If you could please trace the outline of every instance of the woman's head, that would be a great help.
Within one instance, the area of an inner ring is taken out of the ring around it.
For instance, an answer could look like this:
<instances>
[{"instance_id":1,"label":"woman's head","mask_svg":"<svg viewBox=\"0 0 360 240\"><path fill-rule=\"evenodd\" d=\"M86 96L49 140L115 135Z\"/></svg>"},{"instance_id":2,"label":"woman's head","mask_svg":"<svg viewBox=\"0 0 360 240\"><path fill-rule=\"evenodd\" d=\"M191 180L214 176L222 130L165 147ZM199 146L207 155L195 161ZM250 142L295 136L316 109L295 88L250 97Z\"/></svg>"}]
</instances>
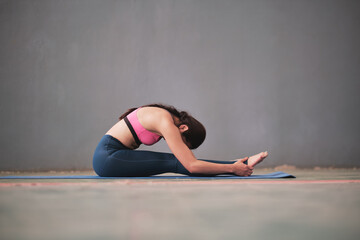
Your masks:
<instances>
[{"instance_id":1,"label":"woman's head","mask_svg":"<svg viewBox=\"0 0 360 240\"><path fill-rule=\"evenodd\" d=\"M206 130L204 126L197 120L185 111L179 111L174 107L169 105L159 104L149 104L142 107L157 107L162 108L168 111L175 119L175 125L179 128L184 141L187 146L191 149L196 149L202 144L205 139L206 135ZM130 109L119 118L120 120L137 108ZM187 128L182 128L183 125L187 126Z\"/></svg>"},{"instance_id":2,"label":"woman's head","mask_svg":"<svg viewBox=\"0 0 360 240\"><path fill-rule=\"evenodd\" d=\"M179 118L178 116L179 121L174 123L179 127L186 124L187 128L183 131L180 131L184 139L184 141L188 146L191 149L195 149L199 147L203 142L205 140L206 134L206 130L204 126L197 120L185 111L181 111Z\"/></svg>"}]
</instances>

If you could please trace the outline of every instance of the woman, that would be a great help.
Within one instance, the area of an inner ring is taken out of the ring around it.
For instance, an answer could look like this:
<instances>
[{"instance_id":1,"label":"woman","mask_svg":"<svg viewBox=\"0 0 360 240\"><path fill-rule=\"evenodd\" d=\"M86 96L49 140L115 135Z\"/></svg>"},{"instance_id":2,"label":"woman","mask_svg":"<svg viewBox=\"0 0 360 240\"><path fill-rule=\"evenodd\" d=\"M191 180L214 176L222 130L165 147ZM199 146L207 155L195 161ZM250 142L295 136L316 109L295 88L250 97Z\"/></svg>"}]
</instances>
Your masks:
<instances>
[{"instance_id":1,"label":"woman","mask_svg":"<svg viewBox=\"0 0 360 240\"><path fill-rule=\"evenodd\" d=\"M93 160L93 166L95 171L98 175L103 177L142 176L147 176L169 172L184 174L194 176L205 176L221 174L232 174L240 176L251 176L254 166L262 161L269 153L263 152L248 158L248 157L234 161L226 161L204 160L196 159L191 149L195 149L201 145L205 138L206 132L204 126L198 121L186 112L178 110L172 106L157 104L151 104L136 108L130 109L119 118L120 121L113 126L103 137L95 150ZM164 138L173 154L148 151L133 150L140 146L140 144L153 145L162 138Z\"/></svg>"}]
</instances>

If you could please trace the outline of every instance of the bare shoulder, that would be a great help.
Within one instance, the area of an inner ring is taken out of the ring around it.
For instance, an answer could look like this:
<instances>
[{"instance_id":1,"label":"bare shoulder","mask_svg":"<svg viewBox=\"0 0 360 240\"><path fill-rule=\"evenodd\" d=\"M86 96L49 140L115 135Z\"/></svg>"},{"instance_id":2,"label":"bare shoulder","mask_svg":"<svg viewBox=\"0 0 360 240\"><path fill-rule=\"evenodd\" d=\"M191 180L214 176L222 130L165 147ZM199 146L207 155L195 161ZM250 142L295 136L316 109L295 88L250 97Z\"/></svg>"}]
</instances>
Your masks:
<instances>
[{"instance_id":1,"label":"bare shoulder","mask_svg":"<svg viewBox=\"0 0 360 240\"><path fill-rule=\"evenodd\" d=\"M138 118L143 127L147 129L147 130L154 131L159 133L160 129L164 127L165 126L174 125L174 120L171 114L166 110L161 108L155 107L144 107L140 109L139 109L137 113Z\"/></svg>"}]
</instances>

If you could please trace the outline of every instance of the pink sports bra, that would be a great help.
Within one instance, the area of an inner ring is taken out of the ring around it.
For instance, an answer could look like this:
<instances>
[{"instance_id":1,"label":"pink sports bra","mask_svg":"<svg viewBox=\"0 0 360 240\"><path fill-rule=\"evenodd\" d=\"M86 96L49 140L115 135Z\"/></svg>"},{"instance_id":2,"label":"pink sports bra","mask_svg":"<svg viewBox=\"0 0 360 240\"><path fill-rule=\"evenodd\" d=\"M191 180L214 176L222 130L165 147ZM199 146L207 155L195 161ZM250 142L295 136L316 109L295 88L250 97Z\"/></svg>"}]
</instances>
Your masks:
<instances>
[{"instance_id":1,"label":"pink sports bra","mask_svg":"<svg viewBox=\"0 0 360 240\"><path fill-rule=\"evenodd\" d=\"M162 137L157 134L153 133L145 129L140 123L137 116L137 112L139 108L127 115L124 119L125 122L129 128L137 144L139 145L142 143L146 145L152 145L159 141Z\"/></svg>"}]
</instances>

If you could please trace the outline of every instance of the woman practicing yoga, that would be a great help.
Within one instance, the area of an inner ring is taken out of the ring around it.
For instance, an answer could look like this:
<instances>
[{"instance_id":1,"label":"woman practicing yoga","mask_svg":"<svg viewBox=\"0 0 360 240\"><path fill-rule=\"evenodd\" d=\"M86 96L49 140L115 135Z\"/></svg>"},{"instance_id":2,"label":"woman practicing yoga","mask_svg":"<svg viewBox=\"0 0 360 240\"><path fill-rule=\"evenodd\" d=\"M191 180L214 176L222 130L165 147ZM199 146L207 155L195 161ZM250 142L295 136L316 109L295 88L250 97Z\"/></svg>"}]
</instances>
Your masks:
<instances>
[{"instance_id":1,"label":"woman practicing yoga","mask_svg":"<svg viewBox=\"0 0 360 240\"><path fill-rule=\"evenodd\" d=\"M206 132L204 126L198 121L186 112L178 110L171 106L159 104L152 104L130 109L120 117L118 122L103 136L94 153L93 160L93 168L98 175L103 177L142 176L147 176L170 172L184 174L192 176L205 176L221 174L232 174L240 176L251 176L254 166L261 162L269 154L266 152L262 152L256 155L232 161L221 161L196 159L194 155L190 149L195 149L201 145L205 138ZM164 138L173 154L148 151L135 150L140 144L153 145L162 138Z\"/></svg>"}]
</instances>

